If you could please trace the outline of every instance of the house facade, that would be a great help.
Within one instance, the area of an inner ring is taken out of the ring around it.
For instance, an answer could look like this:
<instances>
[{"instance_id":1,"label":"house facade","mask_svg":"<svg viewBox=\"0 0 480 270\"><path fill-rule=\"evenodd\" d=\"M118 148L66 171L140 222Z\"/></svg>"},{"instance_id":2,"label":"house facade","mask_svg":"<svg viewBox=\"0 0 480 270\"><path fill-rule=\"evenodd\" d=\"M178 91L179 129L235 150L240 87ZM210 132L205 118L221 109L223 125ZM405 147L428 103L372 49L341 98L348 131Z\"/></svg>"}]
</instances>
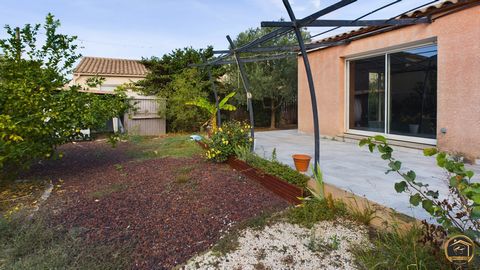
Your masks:
<instances>
[{"instance_id":1,"label":"house facade","mask_svg":"<svg viewBox=\"0 0 480 270\"><path fill-rule=\"evenodd\" d=\"M94 57L83 57L74 70L72 79L70 83L80 85L88 92L99 94L114 94L114 91L118 86L136 82L145 78L148 71L138 60L121 59ZM114 118L111 123L107 123L107 128L113 131L120 131L123 129L131 134L154 136L166 133L166 120L158 114L166 104L153 96L145 96L133 91L127 91L127 94L135 105L136 109L118 118ZM95 87L88 87L87 80L93 77L101 77L105 79L103 83Z\"/></svg>"},{"instance_id":2,"label":"house facade","mask_svg":"<svg viewBox=\"0 0 480 270\"><path fill-rule=\"evenodd\" d=\"M461 155L473 160L480 158L480 1L446 1L406 14L401 18L413 18L430 16L432 22L400 27L365 27L320 41L349 41L344 45L332 46L309 51L308 55L312 70L314 81L319 114L321 136L357 139L376 134L382 134L397 144L419 148L432 146ZM300 132L313 133L312 111L308 84L302 58L299 56L298 67L298 128Z\"/></svg>"}]
</instances>

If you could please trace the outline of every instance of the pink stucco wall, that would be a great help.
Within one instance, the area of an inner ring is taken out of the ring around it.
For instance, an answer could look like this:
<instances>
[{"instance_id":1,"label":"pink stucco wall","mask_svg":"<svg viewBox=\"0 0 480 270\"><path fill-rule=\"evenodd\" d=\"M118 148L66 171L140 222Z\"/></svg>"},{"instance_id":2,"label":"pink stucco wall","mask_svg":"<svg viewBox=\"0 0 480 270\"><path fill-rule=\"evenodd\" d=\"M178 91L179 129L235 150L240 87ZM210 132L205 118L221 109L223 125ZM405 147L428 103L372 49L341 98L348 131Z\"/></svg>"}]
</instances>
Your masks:
<instances>
[{"instance_id":1,"label":"pink stucco wall","mask_svg":"<svg viewBox=\"0 0 480 270\"><path fill-rule=\"evenodd\" d=\"M440 149L461 153L472 158L480 158L480 5L436 19L433 23L410 26L355 41L347 45L332 47L326 49L314 51L308 54L312 68L319 107L320 126L321 134L331 136L343 135L346 130L345 121L345 57L373 52L380 50L387 50L402 45L429 39L436 39L438 48L437 123L437 144ZM313 129L311 106L309 91L302 59L299 57L298 127L301 132L312 133ZM446 134L439 133L441 128L447 128Z\"/></svg>"}]
</instances>

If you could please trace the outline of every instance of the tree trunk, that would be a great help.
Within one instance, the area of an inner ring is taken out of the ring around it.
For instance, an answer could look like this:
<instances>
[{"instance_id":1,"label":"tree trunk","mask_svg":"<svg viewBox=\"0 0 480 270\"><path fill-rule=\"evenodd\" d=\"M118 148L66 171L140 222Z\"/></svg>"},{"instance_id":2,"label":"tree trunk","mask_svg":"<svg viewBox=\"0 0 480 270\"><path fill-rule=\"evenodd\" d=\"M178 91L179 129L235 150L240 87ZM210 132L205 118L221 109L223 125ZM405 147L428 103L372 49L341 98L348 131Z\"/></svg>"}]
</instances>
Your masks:
<instances>
[{"instance_id":1,"label":"tree trunk","mask_svg":"<svg viewBox=\"0 0 480 270\"><path fill-rule=\"evenodd\" d=\"M275 102L273 98L271 101L271 123L270 127L271 129L275 129L276 127L275 128L276 120L276 111Z\"/></svg>"}]
</instances>

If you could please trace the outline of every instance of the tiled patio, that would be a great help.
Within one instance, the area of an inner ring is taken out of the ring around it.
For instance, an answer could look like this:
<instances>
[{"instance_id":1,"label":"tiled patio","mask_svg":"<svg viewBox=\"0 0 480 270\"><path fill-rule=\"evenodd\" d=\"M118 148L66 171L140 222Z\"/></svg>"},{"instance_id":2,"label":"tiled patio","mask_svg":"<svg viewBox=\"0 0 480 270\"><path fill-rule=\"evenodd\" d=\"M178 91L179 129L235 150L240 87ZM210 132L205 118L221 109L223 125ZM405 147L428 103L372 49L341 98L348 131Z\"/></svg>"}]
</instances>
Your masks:
<instances>
[{"instance_id":1,"label":"tiled patio","mask_svg":"<svg viewBox=\"0 0 480 270\"><path fill-rule=\"evenodd\" d=\"M392 208L399 212L421 219L425 219L429 216L420 207L414 208L409 207L407 194L395 193L394 184L401 178L396 174L384 174L388 167L386 162L379 157L378 153L372 154L365 148L361 148L355 143L335 141L327 139L321 139L320 148L320 164L324 174L325 182L367 198L373 201ZM313 144L313 136L299 133L295 130L283 130L279 131L256 132L256 153L269 159L272 152L276 147L277 159L281 162L293 166L292 154L303 153L313 156L314 149ZM404 170L411 169L417 173L417 179L437 189L442 193L446 193L448 189L443 171L436 167L435 158L424 157L421 151L413 149L395 147L394 157L402 161ZM467 166L475 171L474 180L480 181L480 165Z\"/></svg>"}]
</instances>

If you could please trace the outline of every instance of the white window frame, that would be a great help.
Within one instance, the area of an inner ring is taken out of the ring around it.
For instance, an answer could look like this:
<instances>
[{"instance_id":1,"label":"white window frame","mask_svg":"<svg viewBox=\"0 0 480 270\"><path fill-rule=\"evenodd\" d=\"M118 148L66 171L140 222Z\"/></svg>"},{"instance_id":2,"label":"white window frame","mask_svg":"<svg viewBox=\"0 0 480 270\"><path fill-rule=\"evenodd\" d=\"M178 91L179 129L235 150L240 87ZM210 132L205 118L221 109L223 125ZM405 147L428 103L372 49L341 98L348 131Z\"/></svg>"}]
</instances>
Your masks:
<instances>
[{"instance_id":1,"label":"white window frame","mask_svg":"<svg viewBox=\"0 0 480 270\"><path fill-rule=\"evenodd\" d=\"M408 45L396 46L394 48L379 50L373 52L348 57L344 57L345 65L345 87L344 91L345 95L345 113L345 128L344 132L347 134L366 136L381 135L386 137L387 139L417 143L431 145L437 145L437 139L424 138L411 136L388 134L390 127L389 115L390 107L390 77L388 68L389 64L389 54L411 49L419 48L431 45L437 45L436 39L432 39L427 41L415 42ZM385 110L384 114L385 118L385 127L383 133L354 129L350 129L349 119L350 117L350 74L350 61L368 58L385 55ZM438 79L437 84L438 86ZM438 113L438 106L437 111Z\"/></svg>"}]
</instances>

